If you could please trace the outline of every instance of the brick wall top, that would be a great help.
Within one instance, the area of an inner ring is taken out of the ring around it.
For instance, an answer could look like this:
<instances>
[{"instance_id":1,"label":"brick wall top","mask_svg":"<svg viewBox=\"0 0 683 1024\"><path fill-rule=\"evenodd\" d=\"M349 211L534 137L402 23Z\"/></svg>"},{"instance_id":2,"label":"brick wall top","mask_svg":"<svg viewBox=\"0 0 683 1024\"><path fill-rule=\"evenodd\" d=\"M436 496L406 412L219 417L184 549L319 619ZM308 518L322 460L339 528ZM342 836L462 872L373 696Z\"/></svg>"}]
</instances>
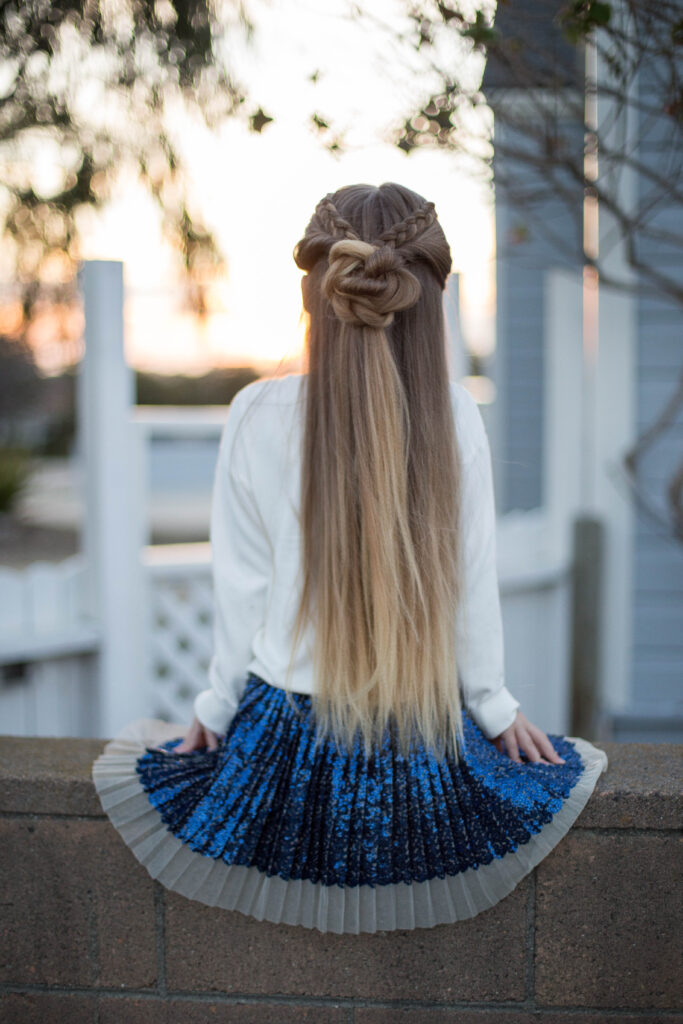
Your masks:
<instances>
[{"instance_id":1,"label":"brick wall top","mask_svg":"<svg viewBox=\"0 0 683 1024\"><path fill-rule=\"evenodd\" d=\"M658 829L679 827L683 818L683 744L623 744L607 742L596 744L607 752L609 769L599 777L594 794L575 824L574 828L623 828ZM91 764L102 750L106 741L99 739L49 738L0 736L0 812L75 814L81 816L104 817L103 811L91 780Z\"/></svg>"}]
</instances>

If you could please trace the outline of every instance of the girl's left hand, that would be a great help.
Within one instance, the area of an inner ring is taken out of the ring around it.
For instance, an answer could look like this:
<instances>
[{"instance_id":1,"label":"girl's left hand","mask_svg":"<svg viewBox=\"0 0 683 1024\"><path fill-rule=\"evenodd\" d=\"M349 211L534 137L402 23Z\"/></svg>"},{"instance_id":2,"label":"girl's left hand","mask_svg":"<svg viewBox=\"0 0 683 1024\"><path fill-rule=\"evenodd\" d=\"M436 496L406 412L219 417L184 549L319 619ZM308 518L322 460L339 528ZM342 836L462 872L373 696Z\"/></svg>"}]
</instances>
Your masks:
<instances>
[{"instance_id":1,"label":"girl's left hand","mask_svg":"<svg viewBox=\"0 0 683 1024\"><path fill-rule=\"evenodd\" d=\"M546 764L561 764L565 761L556 751L546 733L532 723L518 710L511 726L492 741L501 754L506 754L515 762L522 763L519 750L520 746L524 750L529 762L538 762Z\"/></svg>"},{"instance_id":2,"label":"girl's left hand","mask_svg":"<svg viewBox=\"0 0 683 1024\"><path fill-rule=\"evenodd\" d=\"M179 746L173 748L172 753L188 753L201 748L208 747L209 750L214 750L218 748L219 743L217 735L202 724L195 715L185 738Z\"/></svg>"}]
</instances>

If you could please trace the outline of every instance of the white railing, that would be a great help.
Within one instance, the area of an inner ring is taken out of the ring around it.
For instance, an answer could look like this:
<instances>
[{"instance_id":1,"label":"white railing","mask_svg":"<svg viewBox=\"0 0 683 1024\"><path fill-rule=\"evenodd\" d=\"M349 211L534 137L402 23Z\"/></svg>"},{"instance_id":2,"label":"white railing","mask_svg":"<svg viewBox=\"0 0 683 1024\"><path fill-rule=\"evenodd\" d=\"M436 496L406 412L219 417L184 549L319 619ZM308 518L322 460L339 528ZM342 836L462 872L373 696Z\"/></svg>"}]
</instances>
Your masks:
<instances>
[{"instance_id":1,"label":"white railing","mask_svg":"<svg viewBox=\"0 0 683 1024\"><path fill-rule=\"evenodd\" d=\"M0 568L0 734L91 737L97 733L99 672L103 637L100 626L86 615L84 603L87 597L87 561L81 553L58 563L36 563L23 570ZM146 662L149 668L143 714L176 720L190 719L192 699L205 686L212 647L213 601L209 543L201 544L148 546L143 549L142 562L148 603L144 610L143 634L146 642ZM132 717L134 712L122 700L122 715Z\"/></svg>"},{"instance_id":2,"label":"white railing","mask_svg":"<svg viewBox=\"0 0 683 1024\"><path fill-rule=\"evenodd\" d=\"M83 603L84 564L81 556L73 556L57 564L38 562L23 570L0 568L0 732L22 735L55 736L90 736L96 721L94 702L95 655L99 649L101 637L100 626L86 615Z\"/></svg>"},{"instance_id":3,"label":"white railing","mask_svg":"<svg viewBox=\"0 0 683 1024\"><path fill-rule=\"evenodd\" d=\"M144 521L144 544L149 542L149 521L153 521L157 529L168 534L182 536L188 522L198 523L206 517L207 496L204 492L193 494L164 493L161 488L153 492L150 486L150 454L155 441L195 442L210 441L215 443L216 452L229 407L229 405L196 407L182 406L135 406L130 414L134 430L134 440L137 450L133 463L136 470L135 487L139 495L138 502L147 512ZM179 550L177 545L169 545L169 553Z\"/></svg>"},{"instance_id":4,"label":"white railing","mask_svg":"<svg viewBox=\"0 0 683 1024\"><path fill-rule=\"evenodd\" d=\"M213 648L213 595L209 544L152 545L145 549L144 560L150 579L151 606L148 613L151 673L153 696L153 715L169 720L191 720L191 704L196 693L207 686L207 672Z\"/></svg>"}]
</instances>

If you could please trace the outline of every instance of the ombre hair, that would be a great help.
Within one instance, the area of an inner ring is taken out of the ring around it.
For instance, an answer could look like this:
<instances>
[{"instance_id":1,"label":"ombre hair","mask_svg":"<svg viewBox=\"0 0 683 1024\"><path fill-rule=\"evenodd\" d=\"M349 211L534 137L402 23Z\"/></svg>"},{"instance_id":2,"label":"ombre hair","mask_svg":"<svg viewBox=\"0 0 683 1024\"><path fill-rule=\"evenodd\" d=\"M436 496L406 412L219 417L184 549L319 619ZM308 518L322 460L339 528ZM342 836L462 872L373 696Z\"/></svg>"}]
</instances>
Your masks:
<instances>
[{"instance_id":1,"label":"ombre hair","mask_svg":"<svg viewBox=\"0 0 683 1024\"><path fill-rule=\"evenodd\" d=\"M460 460L455 434L446 359L442 296L451 265L450 249L432 204L404 186L388 184L347 186L321 200L293 254L306 276L301 283L308 317L301 495L303 582L294 633L294 648L309 623L313 630L314 689L312 708L319 736L331 735L349 750L360 735L366 756L388 727L403 755L418 741L441 757L448 751L456 759L463 732L455 637L461 583Z\"/></svg>"}]
</instances>

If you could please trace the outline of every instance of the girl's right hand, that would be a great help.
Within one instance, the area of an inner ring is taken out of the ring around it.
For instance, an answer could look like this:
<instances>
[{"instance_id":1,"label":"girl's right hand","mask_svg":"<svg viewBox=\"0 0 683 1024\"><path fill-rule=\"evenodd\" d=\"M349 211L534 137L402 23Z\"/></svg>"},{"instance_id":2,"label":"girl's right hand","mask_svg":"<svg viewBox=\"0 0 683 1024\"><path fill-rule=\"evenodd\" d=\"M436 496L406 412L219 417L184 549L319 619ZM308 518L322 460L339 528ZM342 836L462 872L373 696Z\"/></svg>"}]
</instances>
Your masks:
<instances>
[{"instance_id":1,"label":"girl's right hand","mask_svg":"<svg viewBox=\"0 0 683 1024\"><path fill-rule=\"evenodd\" d=\"M501 754L507 753L512 760L518 763L522 763L519 751L520 745L530 762L538 762L548 764L560 764L565 763L563 758L556 752L547 735L541 729L534 725L518 710L513 724L492 741Z\"/></svg>"},{"instance_id":2,"label":"girl's right hand","mask_svg":"<svg viewBox=\"0 0 683 1024\"><path fill-rule=\"evenodd\" d=\"M219 742L217 734L205 727L195 716L182 743L173 751L176 753L188 753L205 747L210 750L214 750L218 748Z\"/></svg>"},{"instance_id":3,"label":"girl's right hand","mask_svg":"<svg viewBox=\"0 0 683 1024\"><path fill-rule=\"evenodd\" d=\"M189 753L199 749L207 748L211 750L217 749L219 745L219 740L218 735L204 726L195 715L181 744L169 750L161 747L153 748L169 755Z\"/></svg>"}]
</instances>

